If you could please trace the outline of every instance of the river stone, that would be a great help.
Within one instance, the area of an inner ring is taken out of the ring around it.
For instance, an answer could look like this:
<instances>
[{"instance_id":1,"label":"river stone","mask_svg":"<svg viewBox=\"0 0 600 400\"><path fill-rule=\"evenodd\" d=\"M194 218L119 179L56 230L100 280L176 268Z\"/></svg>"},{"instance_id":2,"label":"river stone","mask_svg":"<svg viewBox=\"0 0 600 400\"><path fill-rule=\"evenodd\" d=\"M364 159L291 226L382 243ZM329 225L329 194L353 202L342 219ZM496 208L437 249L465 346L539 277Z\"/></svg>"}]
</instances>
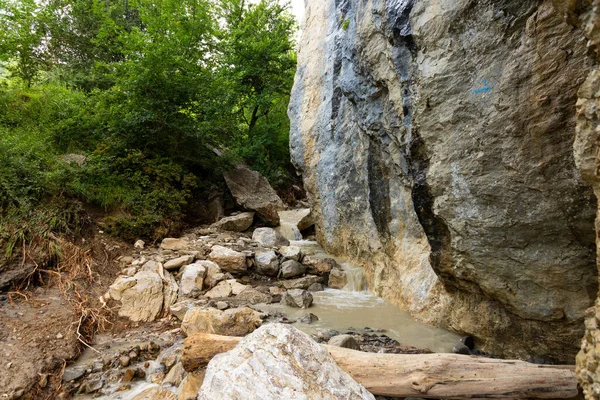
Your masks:
<instances>
[{"instance_id":1,"label":"river stone","mask_svg":"<svg viewBox=\"0 0 600 400\"><path fill-rule=\"evenodd\" d=\"M311 208L305 208L303 209L297 209L291 210L279 211L280 220L282 225L285 224L289 224L295 227L298 231L302 231L307 229L314 225L314 221L312 217Z\"/></svg>"},{"instance_id":2,"label":"river stone","mask_svg":"<svg viewBox=\"0 0 600 400\"><path fill-rule=\"evenodd\" d=\"M271 186L266 178L259 173L244 166L239 166L227 172L224 176L227 185L232 195L238 204L247 209L256 211L259 217L266 223L271 226L277 226L279 223L279 218L278 211L284 208L283 202Z\"/></svg>"},{"instance_id":3,"label":"river stone","mask_svg":"<svg viewBox=\"0 0 600 400\"><path fill-rule=\"evenodd\" d=\"M179 297L197 297L203 289L203 281L206 274L206 268L200 264L196 263L195 264L191 264L184 267L182 273L179 288Z\"/></svg>"},{"instance_id":4,"label":"river stone","mask_svg":"<svg viewBox=\"0 0 600 400\"><path fill-rule=\"evenodd\" d=\"M326 288L324 284L320 283L313 283L306 289L310 292L315 292L324 291Z\"/></svg>"},{"instance_id":5,"label":"river stone","mask_svg":"<svg viewBox=\"0 0 600 400\"><path fill-rule=\"evenodd\" d=\"M241 293L245 288L246 290L246 285L241 284L234 279L230 279L223 281L219 282L214 288L207 292L204 296L211 299L218 298L223 298L228 297L232 295L237 295Z\"/></svg>"},{"instance_id":6,"label":"river stone","mask_svg":"<svg viewBox=\"0 0 600 400\"><path fill-rule=\"evenodd\" d=\"M194 259L194 255L185 255L172 259L168 261L164 264L164 268L167 270L172 270L177 269L184 265L190 264Z\"/></svg>"},{"instance_id":7,"label":"river stone","mask_svg":"<svg viewBox=\"0 0 600 400\"><path fill-rule=\"evenodd\" d=\"M196 333L206 333L229 336L244 336L253 331L262 324L261 314L247 307L228 309L223 311L212 308L206 309L192 309L187 312L180 327L186 336L192 335Z\"/></svg>"},{"instance_id":8,"label":"river stone","mask_svg":"<svg viewBox=\"0 0 600 400\"><path fill-rule=\"evenodd\" d=\"M311 306L313 301L313 297L311 293L306 290L300 289L292 289L285 292L282 297L281 303L292 307L301 308L307 308Z\"/></svg>"},{"instance_id":9,"label":"river stone","mask_svg":"<svg viewBox=\"0 0 600 400\"><path fill-rule=\"evenodd\" d=\"M204 286L209 289L214 287L219 282L225 279L225 275L223 274L219 265L211 261L207 260L200 260L195 263L202 266L206 269L206 275L204 281Z\"/></svg>"},{"instance_id":10,"label":"river stone","mask_svg":"<svg viewBox=\"0 0 600 400\"><path fill-rule=\"evenodd\" d=\"M340 269L341 268L335 260L331 258L326 258L315 256L304 256L303 262L307 267L309 273L319 275L323 275L329 273L332 269L336 268Z\"/></svg>"},{"instance_id":11,"label":"river stone","mask_svg":"<svg viewBox=\"0 0 600 400\"><path fill-rule=\"evenodd\" d=\"M259 274L269 276L277 276L279 272L279 262L278 258L276 254L273 250L260 250L256 251L254 259L255 260L256 272Z\"/></svg>"},{"instance_id":12,"label":"river stone","mask_svg":"<svg viewBox=\"0 0 600 400\"><path fill-rule=\"evenodd\" d=\"M358 343L352 335L344 334L334 336L328 341L328 345L336 346L360 351L361 349Z\"/></svg>"},{"instance_id":13,"label":"river stone","mask_svg":"<svg viewBox=\"0 0 600 400\"><path fill-rule=\"evenodd\" d=\"M159 386L156 386L146 389L131 399L134 400L177 400L177 396L176 394L165 389Z\"/></svg>"},{"instance_id":14,"label":"river stone","mask_svg":"<svg viewBox=\"0 0 600 400\"><path fill-rule=\"evenodd\" d=\"M223 218L217 222L211 225L211 227L227 231L239 232L243 232L247 230L252 225L254 218L254 212L245 212L238 214Z\"/></svg>"},{"instance_id":15,"label":"river stone","mask_svg":"<svg viewBox=\"0 0 600 400\"><path fill-rule=\"evenodd\" d=\"M329 275L328 284L329 287L335 289L342 289L346 286L347 282L347 278L346 273L341 269L335 268L331 270Z\"/></svg>"},{"instance_id":16,"label":"river stone","mask_svg":"<svg viewBox=\"0 0 600 400\"><path fill-rule=\"evenodd\" d=\"M282 256L285 259L297 261L301 261L302 257L302 252L300 247L294 246L284 246L280 247L279 252Z\"/></svg>"},{"instance_id":17,"label":"river stone","mask_svg":"<svg viewBox=\"0 0 600 400\"><path fill-rule=\"evenodd\" d=\"M233 350L215 356L208 365L204 381L198 396L198 400L247 399L276 400L282 399L291 400L308 400L312 399L329 400L345 399L350 400L374 400L374 396L354 380L337 365L329 353L304 333L290 326L282 324L267 324L243 339Z\"/></svg>"},{"instance_id":18,"label":"river stone","mask_svg":"<svg viewBox=\"0 0 600 400\"><path fill-rule=\"evenodd\" d=\"M306 266L294 260L288 260L283 262L281 266L281 272L280 276L286 279L290 278L294 278L302 275L306 273Z\"/></svg>"},{"instance_id":19,"label":"river stone","mask_svg":"<svg viewBox=\"0 0 600 400\"><path fill-rule=\"evenodd\" d=\"M261 292L251 287L246 287L243 291L238 294L235 298L239 300L247 302L252 305L261 303L268 304L271 302L271 296Z\"/></svg>"},{"instance_id":20,"label":"river stone","mask_svg":"<svg viewBox=\"0 0 600 400\"><path fill-rule=\"evenodd\" d=\"M186 249L189 245L189 241L187 239L183 238L164 238L161 243L161 249L168 250L182 250Z\"/></svg>"},{"instance_id":21,"label":"river stone","mask_svg":"<svg viewBox=\"0 0 600 400\"><path fill-rule=\"evenodd\" d=\"M212 246L211 252L208 257L209 259L219 265L223 271L233 273L243 273L247 271L246 254L218 245Z\"/></svg>"},{"instance_id":22,"label":"river stone","mask_svg":"<svg viewBox=\"0 0 600 400\"><path fill-rule=\"evenodd\" d=\"M269 247L289 246L289 241L274 229L265 227L266 228L259 228L255 229L252 236L252 240L264 246Z\"/></svg>"},{"instance_id":23,"label":"river stone","mask_svg":"<svg viewBox=\"0 0 600 400\"><path fill-rule=\"evenodd\" d=\"M179 386L185 377L186 373L181 362L177 362L169 371L161 384L166 385Z\"/></svg>"},{"instance_id":24,"label":"river stone","mask_svg":"<svg viewBox=\"0 0 600 400\"><path fill-rule=\"evenodd\" d=\"M135 285L124 290L119 296L122 305L118 313L122 317L126 317L135 322L149 322L155 320L160 314L163 309L164 298L163 295L163 282L160 275L151 271L140 271L134 275Z\"/></svg>"},{"instance_id":25,"label":"river stone","mask_svg":"<svg viewBox=\"0 0 600 400\"><path fill-rule=\"evenodd\" d=\"M281 281L279 284L288 290L293 289L306 289L310 286L315 283L323 283L323 278L318 276L310 275L305 277L289 280Z\"/></svg>"}]
</instances>

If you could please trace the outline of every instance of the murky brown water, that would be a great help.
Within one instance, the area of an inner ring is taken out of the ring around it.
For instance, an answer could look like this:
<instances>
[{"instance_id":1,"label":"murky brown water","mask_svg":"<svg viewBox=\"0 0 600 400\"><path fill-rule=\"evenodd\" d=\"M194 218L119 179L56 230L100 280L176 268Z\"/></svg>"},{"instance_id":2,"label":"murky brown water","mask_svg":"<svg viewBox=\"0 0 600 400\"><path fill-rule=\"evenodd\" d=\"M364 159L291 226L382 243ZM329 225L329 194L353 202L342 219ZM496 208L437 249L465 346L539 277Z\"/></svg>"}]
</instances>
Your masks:
<instances>
[{"instance_id":1,"label":"murky brown water","mask_svg":"<svg viewBox=\"0 0 600 400\"><path fill-rule=\"evenodd\" d=\"M356 266L340 258L327 255L316 242L306 241L295 241L291 244L301 247L305 254L335 258L345 271L348 277L348 283L344 290L328 289L322 292L313 293L313 305L308 309L297 309L280 304L258 305L260 309L266 311L276 311L287 315L293 319L299 318L311 312L319 317L319 321L309 324L297 322L294 326L309 334L314 333L319 329L332 329L342 332L350 328L361 329L368 327L372 329L383 329L385 334L405 345L421 348L428 348L435 352L451 352L453 345L459 342L459 336L443 329L433 327L417 322L407 313L395 306L368 292L362 268Z\"/></svg>"}]
</instances>

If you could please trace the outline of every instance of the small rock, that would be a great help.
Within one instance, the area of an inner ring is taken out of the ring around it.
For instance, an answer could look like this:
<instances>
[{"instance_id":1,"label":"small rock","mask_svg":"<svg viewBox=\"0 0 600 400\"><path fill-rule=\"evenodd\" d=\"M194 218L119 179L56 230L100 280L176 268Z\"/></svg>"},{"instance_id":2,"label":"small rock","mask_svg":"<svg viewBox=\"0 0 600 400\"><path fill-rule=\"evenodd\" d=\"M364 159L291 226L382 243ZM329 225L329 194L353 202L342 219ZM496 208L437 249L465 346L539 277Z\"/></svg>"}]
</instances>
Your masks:
<instances>
[{"instance_id":1,"label":"small rock","mask_svg":"<svg viewBox=\"0 0 600 400\"><path fill-rule=\"evenodd\" d=\"M73 366L65 368L62 378L63 382L70 382L76 380L84 375L86 371L87 367L85 366Z\"/></svg>"},{"instance_id":2,"label":"small rock","mask_svg":"<svg viewBox=\"0 0 600 400\"><path fill-rule=\"evenodd\" d=\"M183 380L185 376L186 372L181 362L178 362L171 368L162 383L163 385L167 384L168 385L179 386Z\"/></svg>"},{"instance_id":3,"label":"small rock","mask_svg":"<svg viewBox=\"0 0 600 400\"><path fill-rule=\"evenodd\" d=\"M302 308L307 308L311 306L313 301L313 297L311 293L305 290L301 289L293 289L287 291L283 294L281 302L286 305L293 307Z\"/></svg>"},{"instance_id":4,"label":"small rock","mask_svg":"<svg viewBox=\"0 0 600 400\"><path fill-rule=\"evenodd\" d=\"M332 337L328 342L329 345L347 348L360 351L361 349L358 343L352 335L344 334L338 335Z\"/></svg>"},{"instance_id":5,"label":"small rock","mask_svg":"<svg viewBox=\"0 0 600 400\"><path fill-rule=\"evenodd\" d=\"M223 218L217 222L211 225L212 228L236 232L242 232L247 230L252 225L254 218L254 212L245 212Z\"/></svg>"},{"instance_id":6,"label":"small rock","mask_svg":"<svg viewBox=\"0 0 600 400\"><path fill-rule=\"evenodd\" d=\"M301 261L302 255L301 249L299 247L295 246L284 246L279 249L280 253L284 259L297 261Z\"/></svg>"},{"instance_id":7,"label":"small rock","mask_svg":"<svg viewBox=\"0 0 600 400\"><path fill-rule=\"evenodd\" d=\"M319 275L323 275L329 273L333 268L342 269L333 258L324 258L313 256L307 256L303 258L303 263L307 265L309 273Z\"/></svg>"},{"instance_id":8,"label":"small rock","mask_svg":"<svg viewBox=\"0 0 600 400\"><path fill-rule=\"evenodd\" d=\"M119 363L121 367L125 367L129 366L131 359L129 356L121 356L119 359Z\"/></svg>"},{"instance_id":9,"label":"small rock","mask_svg":"<svg viewBox=\"0 0 600 400\"><path fill-rule=\"evenodd\" d=\"M83 387L83 392L87 394L93 393L99 391L104 385L104 380L101 378L96 378L98 379L91 380L86 383Z\"/></svg>"},{"instance_id":10,"label":"small rock","mask_svg":"<svg viewBox=\"0 0 600 400\"><path fill-rule=\"evenodd\" d=\"M48 374L40 374L40 378L38 382L38 384L41 388L45 388L47 386L48 382Z\"/></svg>"},{"instance_id":11,"label":"small rock","mask_svg":"<svg viewBox=\"0 0 600 400\"><path fill-rule=\"evenodd\" d=\"M347 282L347 278L346 273L342 270L337 268L333 268L335 269L332 269L329 275L328 285L330 288L337 289L342 289L346 286Z\"/></svg>"},{"instance_id":12,"label":"small rock","mask_svg":"<svg viewBox=\"0 0 600 400\"><path fill-rule=\"evenodd\" d=\"M143 240L137 240L134 244L134 248L140 250L144 249L145 243Z\"/></svg>"},{"instance_id":13,"label":"small rock","mask_svg":"<svg viewBox=\"0 0 600 400\"><path fill-rule=\"evenodd\" d=\"M223 311L215 309L192 309L187 312L182 323L181 330L188 336L197 333L209 333L230 336L244 336L258 328L262 323L261 314L247 307L240 307Z\"/></svg>"},{"instance_id":14,"label":"small rock","mask_svg":"<svg viewBox=\"0 0 600 400\"><path fill-rule=\"evenodd\" d=\"M196 264L203 266L206 270L206 275L204 281L204 287L210 289L217 285L217 283L225 279L225 275L222 272L220 267L215 263L211 261L207 260L202 260L200 261L196 261L195 265Z\"/></svg>"},{"instance_id":15,"label":"small rock","mask_svg":"<svg viewBox=\"0 0 600 400\"><path fill-rule=\"evenodd\" d=\"M218 245L212 246L211 252L208 257L210 260L218 264L223 271L234 273L241 273L246 272L247 268L246 261L246 254Z\"/></svg>"},{"instance_id":16,"label":"small rock","mask_svg":"<svg viewBox=\"0 0 600 400\"><path fill-rule=\"evenodd\" d=\"M133 381L135 374L135 370L131 369L127 369L124 374L121 380L121 382L129 382Z\"/></svg>"},{"instance_id":17,"label":"small rock","mask_svg":"<svg viewBox=\"0 0 600 400\"><path fill-rule=\"evenodd\" d=\"M280 276L285 279L298 277L306 273L306 266L297 261L293 260L288 260L283 262L281 266L281 272Z\"/></svg>"},{"instance_id":18,"label":"small rock","mask_svg":"<svg viewBox=\"0 0 600 400\"><path fill-rule=\"evenodd\" d=\"M168 261L164 264L164 268L167 270L172 270L177 269L184 265L190 264L194 260L194 256L192 255L185 255L174 259L172 259Z\"/></svg>"},{"instance_id":19,"label":"small rock","mask_svg":"<svg viewBox=\"0 0 600 400\"><path fill-rule=\"evenodd\" d=\"M203 289L203 282L206 275L206 268L201 265L202 264L193 264L187 265L183 268L180 282L179 287L179 297L197 297Z\"/></svg>"},{"instance_id":20,"label":"small rock","mask_svg":"<svg viewBox=\"0 0 600 400\"><path fill-rule=\"evenodd\" d=\"M241 293L236 296L236 299L242 300L247 302L252 305L262 303L268 304L271 300L271 296L264 293L262 293L255 289L250 287L246 287Z\"/></svg>"},{"instance_id":21,"label":"small rock","mask_svg":"<svg viewBox=\"0 0 600 400\"><path fill-rule=\"evenodd\" d=\"M255 256L256 272L259 274L269 276L277 276L279 272L279 261L277 256L273 250L264 250L262 251L256 251Z\"/></svg>"},{"instance_id":22,"label":"small rock","mask_svg":"<svg viewBox=\"0 0 600 400\"><path fill-rule=\"evenodd\" d=\"M304 277L291 280L281 281L280 283L284 288L288 290L293 289L306 289L314 283L323 283L323 278L316 276L309 275Z\"/></svg>"},{"instance_id":23,"label":"small rock","mask_svg":"<svg viewBox=\"0 0 600 400\"><path fill-rule=\"evenodd\" d=\"M275 286L271 286L270 288L269 286L269 293L273 296L279 296L283 294L286 290L283 288Z\"/></svg>"},{"instance_id":24,"label":"small rock","mask_svg":"<svg viewBox=\"0 0 600 400\"><path fill-rule=\"evenodd\" d=\"M165 238L161 243L161 249L168 250L183 250L187 248L189 244L188 240L187 240L183 238Z\"/></svg>"},{"instance_id":25,"label":"small rock","mask_svg":"<svg viewBox=\"0 0 600 400\"><path fill-rule=\"evenodd\" d=\"M308 313L298 320L299 322L307 324L311 324L319 320L319 318L315 315L311 313Z\"/></svg>"},{"instance_id":26,"label":"small rock","mask_svg":"<svg viewBox=\"0 0 600 400\"><path fill-rule=\"evenodd\" d=\"M324 291L326 287L325 286L324 284L320 283L313 283L306 289L310 292L315 292Z\"/></svg>"},{"instance_id":27,"label":"small rock","mask_svg":"<svg viewBox=\"0 0 600 400\"><path fill-rule=\"evenodd\" d=\"M255 229L253 233L252 240L264 246L269 247L289 246L289 241L276 231L273 228L264 228L259 228Z\"/></svg>"},{"instance_id":28,"label":"small rock","mask_svg":"<svg viewBox=\"0 0 600 400\"><path fill-rule=\"evenodd\" d=\"M216 308L220 310L225 310L230 307L229 306L228 303L227 303L223 301L220 301L216 302Z\"/></svg>"},{"instance_id":29,"label":"small rock","mask_svg":"<svg viewBox=\"0 0 600 400\"><path fill-rule=\"evenodd\" d=\"M60 339L59 340L63 338L64 336L60 333L59 332L56 336L56 339Z\"/></svg>"}]
</instances>

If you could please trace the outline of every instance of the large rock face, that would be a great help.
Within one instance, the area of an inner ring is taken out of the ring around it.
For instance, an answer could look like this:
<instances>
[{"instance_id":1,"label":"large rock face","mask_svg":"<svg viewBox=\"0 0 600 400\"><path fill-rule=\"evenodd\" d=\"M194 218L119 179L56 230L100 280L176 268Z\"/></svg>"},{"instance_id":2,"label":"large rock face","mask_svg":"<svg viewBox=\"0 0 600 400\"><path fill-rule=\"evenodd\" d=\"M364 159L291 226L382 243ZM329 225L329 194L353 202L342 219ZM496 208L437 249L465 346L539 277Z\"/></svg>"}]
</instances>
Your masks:
<instances>
[{"instance_id":1,"label":"large rock face","mask_svg":"<svg viewBox=\"0 0 600 400\"><path fill-rule=\"evenodd\" d=\"M491 353L525 358L539 356L562 361L572 360L583 332L583 313L597 295L594 235L595 200L591 188L582 179L573 156L577 91L591 69L585 38L568 25L550 1L517 0L493 1L402 0L336 1L309 2L298 57L298 69L290 106L292 158L303 175L312 203L319 241L331 252L345 254L364 264L371 289L424 321L474 335Z\"/></svg>"}]
</instances>

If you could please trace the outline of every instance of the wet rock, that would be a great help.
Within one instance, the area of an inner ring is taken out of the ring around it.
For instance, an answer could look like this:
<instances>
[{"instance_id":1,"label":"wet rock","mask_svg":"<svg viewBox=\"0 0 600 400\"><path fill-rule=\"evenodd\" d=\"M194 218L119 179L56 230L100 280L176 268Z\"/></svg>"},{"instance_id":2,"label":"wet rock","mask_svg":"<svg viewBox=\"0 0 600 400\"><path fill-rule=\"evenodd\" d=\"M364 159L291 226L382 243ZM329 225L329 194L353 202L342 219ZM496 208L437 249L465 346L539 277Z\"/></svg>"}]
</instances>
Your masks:
<instances>
[{"instance_id":1,"label":"wet rock","mask_svg":"<svg viewBox=\"0 0 600 400\"><path fill-rule=\"evenodd\" d=\"M164 238L161 243L161 244L160 248L166 250L182 250L186 249L189 245L189 241L187 239L183 238Z\"/></svg>"},{"instance_id":2,"label":"wet rock","mask_svg":"<svg viewBox=\"0 0 600 400\"><path fill-rule=\"evenodd\" d=\"M307 267L309 273L319 275L323 275L329 273L333 268L342 269L333 258L325 258L314 256L304 256L303 262Z\"/></svg>"},{"instance_id":3,"label":"wet rock","mask_svg":"<svg viewBox=\"0 0 600 400\"><path fill-rule=\"evenodd\" d=\"M270 185L267 179L257 172L243 166L238 166L225 174L224 177L227 185L232 195L238 204L247 209L256 211L259 217L266 223L271 226L277 226L279 223L279 218L278 211L284 209L284 204L277 194Z\"/></svg>"},{"instance_id":4,"label":"wet rock","mask_svg":"<svg viewBox=\"0 0 600 400\"><path fill-rule=\"evenodd\" d=\"M294 289L306 289L310 286L315 283L323 283L323 278L316 276L310 275L305 277L289 280L281 281L280 284L282 286L287 290Z\"/></svg>"},{"instance_id":5,"label":"wet rock","mask_svg":"<svg viewBox=\"0 0 600 400\"><path fill-rule=\"evenodd\" d=\"M338 335L332 337L328 342L329 345L335 346L357 350L361 350L360 346L353 336L346 334Z\"/></svg>"},{"instance_id":6,"label":"wet rock","mask_svg":"<svg viewBox=\"0 0 600 400\"><path fill-rule=\"evenodd\" d=\"M458 354L471 355L471 352L469 348L465 345L461 343L459 343L454 345L452 351L454 352L452 353Z\"/></svg>"},{"instance_id":7,"label":"wet rock","mask_svg":"<svg viewBox=\"0 0 600 400\"><path fill-rule=\"evenodd\" d=\"M169 260L164 264L164 268L169 271L172 270L177 269L184 265L190 264L194 260L194 256L192 255L184 255L177 258Z\"/></svg>"},{"instance_id":8,"label":"wet rock","mask_svg":"<svg viewBox=\"0 0 600 400\"><path fill-rule=\"evenodd\" d=\"M78 379L83 376L86 372L87 367L85 366L73 366L65 368L62 378L63 382L70 382Z\"/></svg>"},{"instance_id":9,"label":"wet rock","mask_svg":"<svg viewBox=\"0 0 600 400\"><path fill-rule=\"evenodd\" d=\"M292 289L285 292L282 297L281 303L292 307L303 308L307 308L311 306L313 301L313 297L311 293L305 290L301 289Z\"/></svg>"},{"instance_id":10,"label":"wet rock","mask_svg":"<svg viewBox=\"0 0 600 400\"><path fill-rule=\"evenodd\" d=\"M159 386L154 386L156 387L148 388L137 395L131 400L177 400L176 394L165 389Z\"/></svg>"},{"instance_id":11,"label":"wet rock","mask_svg":"<svg viewBox=\"0 0 600 400\"><path fill-rule=\"evenodd\" d=\"M319 318L315 315L311 313L308 313L299 319L298 322L304 323L307 324L311 324L319 320Z\"/></svg>"},{"instance_id":12,"label":"wet rock","mask_svg":"<svg viewBox=\"0 0 600 400\"><path fill-rule=\"evenodd\" d=\"M324 284L320 283L313 283L306 289L311 292L315 292L324 291L326 288Z\"/></svg>"},{"instance_id":13,"label":"wet rock","mask_svg":"<svg viewBox=\"0 0 600 400\"><path fill-rule=\"evenodd\" d=\"M187 312L182 323L181 329L187 336L197 333L209 333L230 336L244 336L258 328L262 323L261 314L247 307L231 309L223 311L215 309L192 309Z\"/></svg>"},{"instance_id":14,"label":"wet rock","mask_svg":"<svg viewBox=\"0 0 600 400\"><path fill-rule=\"evenodd\" d=\"M203 289L203 282L206 275L206 268L200 264L195 263L188 265L183 268L182 274L179 286L179 297L197 297Z\"/></svg>"},{"instance_id":15,"label":"wet rock","mask_svg":"<svg viewBox=\"0 0 600 400\"><path fill-rule=\"evenodd\" d=\"M343 270L335 268L336 269L332 269L329 275L328 284L329 287L335 289L342 289L346 286L347 282L347 278L346 274Z\"/></svg>"},{"instance_id":16,"label":"wet rock","mask_svg":"<svg viewBox=\"0 0 600 400\"><path fill-rule=\"evenodd\" d=\"M339 368L328 352L312 340L305 334L290 326L281 324L268 324L246 337L232 350L214 357L208 365L203 385L198 395L199 400L221 400L227 398L248 399L252 398L297 400L302 399L346 399L350 400L365 399L374 400L373 396L363 387L357 383L346 373Z\"/></svg>"},{"instance_id":17,"label":"wet rock","mask_svg":"<svg viewBox=\"0 0 600 400\"><path fill-rule=\"evenodd\" d=\"M79 392L89 394L94 393L98 391L103 388L104 384L104 379L99 377L89 380L90 381L84 383L80 389Z\"/></svg>"},{"instance_id":18,"label":"wet rock","mask_svg":"<svg viewBox=\"0 0 600 400\"><path fill-rule=\"evenodd\" d=\"M294 260L287 260L282 263L280 276L285 279L298 277L306 273L306 266Z\"/></svg>"},{"instance_id":19,"label":"wet rock","mask_svg":"<svg viewBox=\"0 0 600 400\"><path fill-rule=\"evenodd\" d=\"M135 374L135 370L133 369L127 369L124 374L122 378L121 377L121 382L129 382L133 381Z\"/></svg>"},{"instance_id":20,"label":"wet rock","mask_svg":"<svg viewBox=\"0 0 600 400\"><path fill-rule=\"evenodd\" d=\"M212 228L229 231L238 232L243 232L247 230L252 225L254 218L254 212L245 212L238 214L223 218L217 222L211 225Z\"/></svg>"},{"instance_id":21,"label":"wet rock","mask_svg":"<svg viewBox=\"0 0 600 400\"><path fill-rule=\"evenodd\" d=\"M186 372L181 362L177 362L169 371L161 384L166 385L179 386L183 380L185 376Z\"/></svg>"},{"instance_id":22,"label":"wet rock","mask_svg":"<svg viewBox=\"0 0 600 400\"><path fill-rule=\"evenodd\" d=\"M288 246L290 241L284 237L278 232L271 228L258 228L253 231L252 240L262 245L267 247L271 247Z\"/></svg>"},{"instance_id":23,"label":"wet rock","mask_svg":"<svg viewBox=\"0 0 600 400\"><path fill-rule=\"evenodd\" d=\"M284 246L280 247L279 252L282 256L284 259L288 260L301 261L302 257L302 252L300 247L294 246Z\"/></svg>"},{"instance_id":24,"label":"wet rock","mask_svg":"<svg viewBox=\"0 0 600 400\"><path fill-rule=\"evenodd\" d=\"M237 300L241 300L248 303L252 305L261 303L268 304L271 302L271 296L270 296L255 289L250 287L247 287L240 293L235 297Z\"/></svg>"},{"instance_id":25,"label":"wet rock","mask_svg":"<svg viewBox=\"0 0 600 400\"><path fill-rule=\"evenodd\" d=\"M231 273L243 273L247 271L246 258L246 254L218 245L212 246L211 252L208 257L209 259L219 265L222 270Z\"/></svg>"},{"instance_id":26,"label":"wet rock","mask_svg":"<svg viewBox=\"0 0 600 400\"><path fill-rule=\"evenodd\" d=\"M264 250L255 252L255 259L256 273L267 276L277 276L279 272L279 261L277 256L273 250Z\"/></svg>"},{"instance_id":27,"label":"wet rock","mask_svg":"<svg viewBox=\"0 0 600 400\"><path fill-rule=\"evenodd\" d=\"M184 317L187 311L192 308L197 308L206 305L209 301L206 299L194 299L196 300L189 299L185 299L177 302L169 307L169 312L181 321Z\"/></svg>"}]
</instances>

